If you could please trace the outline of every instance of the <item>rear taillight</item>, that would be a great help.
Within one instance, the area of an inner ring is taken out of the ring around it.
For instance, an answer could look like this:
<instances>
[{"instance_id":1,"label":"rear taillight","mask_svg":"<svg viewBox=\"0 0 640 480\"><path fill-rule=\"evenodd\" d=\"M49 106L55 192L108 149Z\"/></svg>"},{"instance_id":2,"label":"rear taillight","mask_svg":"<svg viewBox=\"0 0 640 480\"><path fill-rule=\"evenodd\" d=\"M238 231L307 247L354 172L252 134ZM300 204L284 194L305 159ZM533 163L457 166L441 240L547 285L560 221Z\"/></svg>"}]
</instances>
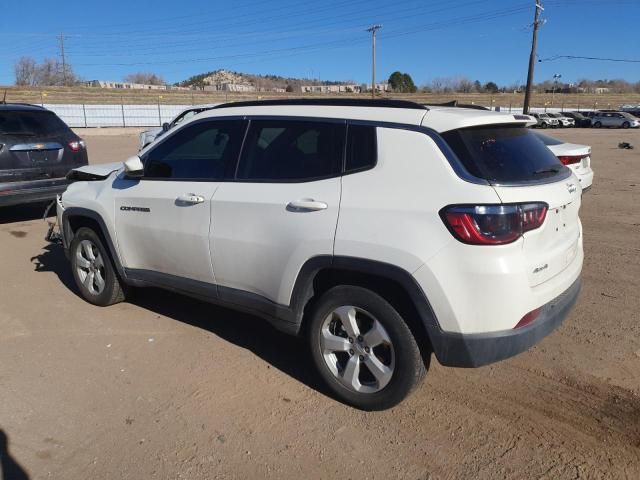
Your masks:
<instances>
[{"instance_id":1,"label":"rear taillight","mask_svg":"<svg viewBox=\"0 0 640 480\"><path fill-rule=\"evenodd\" d=\"M72 151L77 152L81 150L86 148L86 144L84 140L81 139L77 141L73 141L69 142L68 146L70 147Z\"/></svg>"},{"instance_id":2,"label":"rear taillight","mask_svg":"<svg viewBox=\"0 0 640 480\"><path fill-rule=\"evenodd\" d=\"M567 165L575 164L579 163L584 159L590 156L587 154L585 155L574 155L560 156L558 157L561 163L566 166Z\"/></svg>"},{"instance_id":3,"label":"rear taillight","mask_svg":"<svg viewBox=\"0 0 640 480\"><path fill-rule=\"evenodd\" d=\"M544 202L502 205L452 206L444 208L440 213L442 219L452 234L463 243L478 245L499 245L511 243L518 239L526 232L540 227L544 222L548 207Z\"/></svg>"}]
</instances>

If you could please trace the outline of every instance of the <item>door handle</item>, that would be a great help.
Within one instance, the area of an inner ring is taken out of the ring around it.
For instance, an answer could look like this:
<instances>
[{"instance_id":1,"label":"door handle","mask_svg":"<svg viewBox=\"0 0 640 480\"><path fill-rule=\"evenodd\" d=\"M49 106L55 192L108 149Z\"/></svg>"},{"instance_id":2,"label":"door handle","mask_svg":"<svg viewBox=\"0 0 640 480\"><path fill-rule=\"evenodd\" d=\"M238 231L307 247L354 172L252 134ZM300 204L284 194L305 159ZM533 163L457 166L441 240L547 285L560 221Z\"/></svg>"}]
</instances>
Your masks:
<instances>
[{"instance_id":1,"label":"door handle","mask_svg":"<svg viewBox=\"0 0 640 480\"><path fill-rule=\"evenodd\" d=\"M203 196L191 193L187 193L189 194L184 194L177 197L176 202L179 205L192 205L202 203L206 200Z\"/></svg>"},{"instance_id":2,"label":"door handle","mask_svg":"<svg viewBox=\"0 0 640 480\"><path fill-rule=\"evenodd\" d=\"M324 202L313 200L315 199L299 199L301 200L292 201L287 204L287 210L297 212L304 212L324 210L328 208L328 204Z\"/></svg>"}]
</instances>

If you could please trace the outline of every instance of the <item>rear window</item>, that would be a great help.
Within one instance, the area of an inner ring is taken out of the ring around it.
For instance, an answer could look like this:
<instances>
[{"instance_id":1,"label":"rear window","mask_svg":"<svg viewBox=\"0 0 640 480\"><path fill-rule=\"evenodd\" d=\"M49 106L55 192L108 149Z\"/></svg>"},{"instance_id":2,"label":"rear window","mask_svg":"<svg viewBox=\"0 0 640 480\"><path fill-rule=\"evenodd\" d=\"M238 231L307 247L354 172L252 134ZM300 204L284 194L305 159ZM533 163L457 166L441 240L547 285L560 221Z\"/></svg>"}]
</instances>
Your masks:
<instances>
[{"instance_id":1,"label":"rear window","mask_svg":"<svg viewBox=\"0 0 640 480\"><path fill-rule=\"evenodd\" d=\"M560 140L541 133L537 132L534 133L541 139L544 144L548 146L559 145L566 143Z\"/></svg>"},{"instance_id":2,"label":"rear window","mask_svg":"<svg viewBox=\"0 0 640 480\"><path fill-rule=\"evenodd\" d=\"M29 111L0 111L0 134L33 135L54 134L69 131L68 126L53 113L45 111L41 112Z\"/></svg>"},{"instance_id":3,"label":"rear window","mask_svg":"<svg viewBox=\"0 0 640 480\"><path fill-rule=\"evenodd\" d=\"M528 182L534 180L541 180L555 175L565 168L537 135L529 129L522 127L482 127L462 129L445 132L442 136L469 172L476 177L485 179L494 183Z\"/></svg>"}]
</instances>

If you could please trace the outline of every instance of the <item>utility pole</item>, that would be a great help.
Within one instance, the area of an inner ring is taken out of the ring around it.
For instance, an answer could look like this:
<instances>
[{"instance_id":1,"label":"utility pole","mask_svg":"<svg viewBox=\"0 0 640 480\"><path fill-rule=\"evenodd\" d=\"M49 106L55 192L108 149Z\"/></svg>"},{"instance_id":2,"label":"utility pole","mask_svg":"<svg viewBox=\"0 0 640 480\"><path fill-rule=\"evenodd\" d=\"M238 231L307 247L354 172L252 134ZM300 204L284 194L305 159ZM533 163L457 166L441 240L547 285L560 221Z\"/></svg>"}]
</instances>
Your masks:
<instances>
[{"instance_id":1,"label":"utility pole","mask_svg":"<svg viewBox=\"0 0 640 480\"><path fill-rule=\"evenodd\" d=\"M376 99L375 98L376 80L375 76L376 74L376 33L383 25L374 25L369 28L365 31L372 33L372 98Z\"/></svg>"},{"instance_id":2,"label":"utility pole","mask_svg":"<svg viewBox=\"0 0 640 480\"><path fill-rule=\"evenodd\" d=\"M557 87L558 79L562 77L562 75L560 74L554 74L553 77L554 81L552 89L552 100L551 104L553 107L554 103L554 98L555 90Z\"/></svg>"},{"instance_id":3,"label":"utility pole","mask_svg":"<svg viewBox=\"0 0 640 480\"><path fill-rule=\"evenodd\" d=\"M59 38L58 36L60 47L60 52L62 64L63 86L67 86L67 79L66 62L64 46L64 38L65 38L63 33L60 33Z\"/></svg>"},{"instance_id":4,"label":"utility pole","mask_svg":"<svg viewBox=\"0 0 640 480\"><path fill-rule=\"evenodd\" d=\"M532 44L529 61L527 81L523 110L523 114L528 114L529 110L532 85L533 81L537 40L537 32L540 25L541 25L540 14L544 9L541 4L541 0L535 0L535 7L533 27Z\"/></svg>"}]
</instances>

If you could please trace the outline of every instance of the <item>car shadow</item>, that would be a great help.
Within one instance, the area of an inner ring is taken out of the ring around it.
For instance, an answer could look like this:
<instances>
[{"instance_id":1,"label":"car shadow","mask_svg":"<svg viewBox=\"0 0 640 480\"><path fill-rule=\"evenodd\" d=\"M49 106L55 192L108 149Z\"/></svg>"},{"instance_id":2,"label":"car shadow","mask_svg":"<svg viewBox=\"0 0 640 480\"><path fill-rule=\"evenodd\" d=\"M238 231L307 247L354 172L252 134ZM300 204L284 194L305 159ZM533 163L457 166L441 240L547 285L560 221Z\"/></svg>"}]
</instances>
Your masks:
<instances>
[{"instance_id":1,"label":"car shadow","mask_svg":"<svg viewBox=\"0 0 640 480\"><path fill-rule=\"evenodd\" d=\"M79 297L80 293L75 284L72 272L69 265L69 262L66 258L62 246L48 242L43 248L43 252L29 259L34 266L34 270L38 272L51 272L56 274L63 285Z\"/></svg>"},{"instance_id":2,"label":"car shadow","mask_svg":"<svg viewBox=\"0 0 640 480\"><path fill-rule=\"evenodd\" d=\"M258 317L222 307L175 293L155 288L137 288L132 291L130 303L158 314L211 333L233 344L252 352L270 365L309 387L327 396L335 399L316 372L306 343L301 339L279 332L266 321ZM75 283L67 260L60 245L48 244L41 253L31 259L37 272L54 272L65 286L76 295L80 295Z\"/></svg>"},{"instance_id":3,"label":"car shadow","mask_svg":"<svg viewBox=\"0 0 640 480\"><path fill-rule=\"evenodd\" d=\"M28 480L29 478L28 474L12 456L9 452L9 440L4 430L0 429L0 479L9 480Z\"/></svg>"},{"instance_id":4,"label":"car shadow","mask_svg":"<svg viewBox=\"0 0 640 480\"><path fill-rule=\"evenodd\" d=\"M10 206L4 207L0 207L0 224L6 224L33 220L42 219L47 207L51 202L38 202L38 203ZM55 215L55 208L52 208L49 212L49 216Z\"/></svg>"}]
</instances>

